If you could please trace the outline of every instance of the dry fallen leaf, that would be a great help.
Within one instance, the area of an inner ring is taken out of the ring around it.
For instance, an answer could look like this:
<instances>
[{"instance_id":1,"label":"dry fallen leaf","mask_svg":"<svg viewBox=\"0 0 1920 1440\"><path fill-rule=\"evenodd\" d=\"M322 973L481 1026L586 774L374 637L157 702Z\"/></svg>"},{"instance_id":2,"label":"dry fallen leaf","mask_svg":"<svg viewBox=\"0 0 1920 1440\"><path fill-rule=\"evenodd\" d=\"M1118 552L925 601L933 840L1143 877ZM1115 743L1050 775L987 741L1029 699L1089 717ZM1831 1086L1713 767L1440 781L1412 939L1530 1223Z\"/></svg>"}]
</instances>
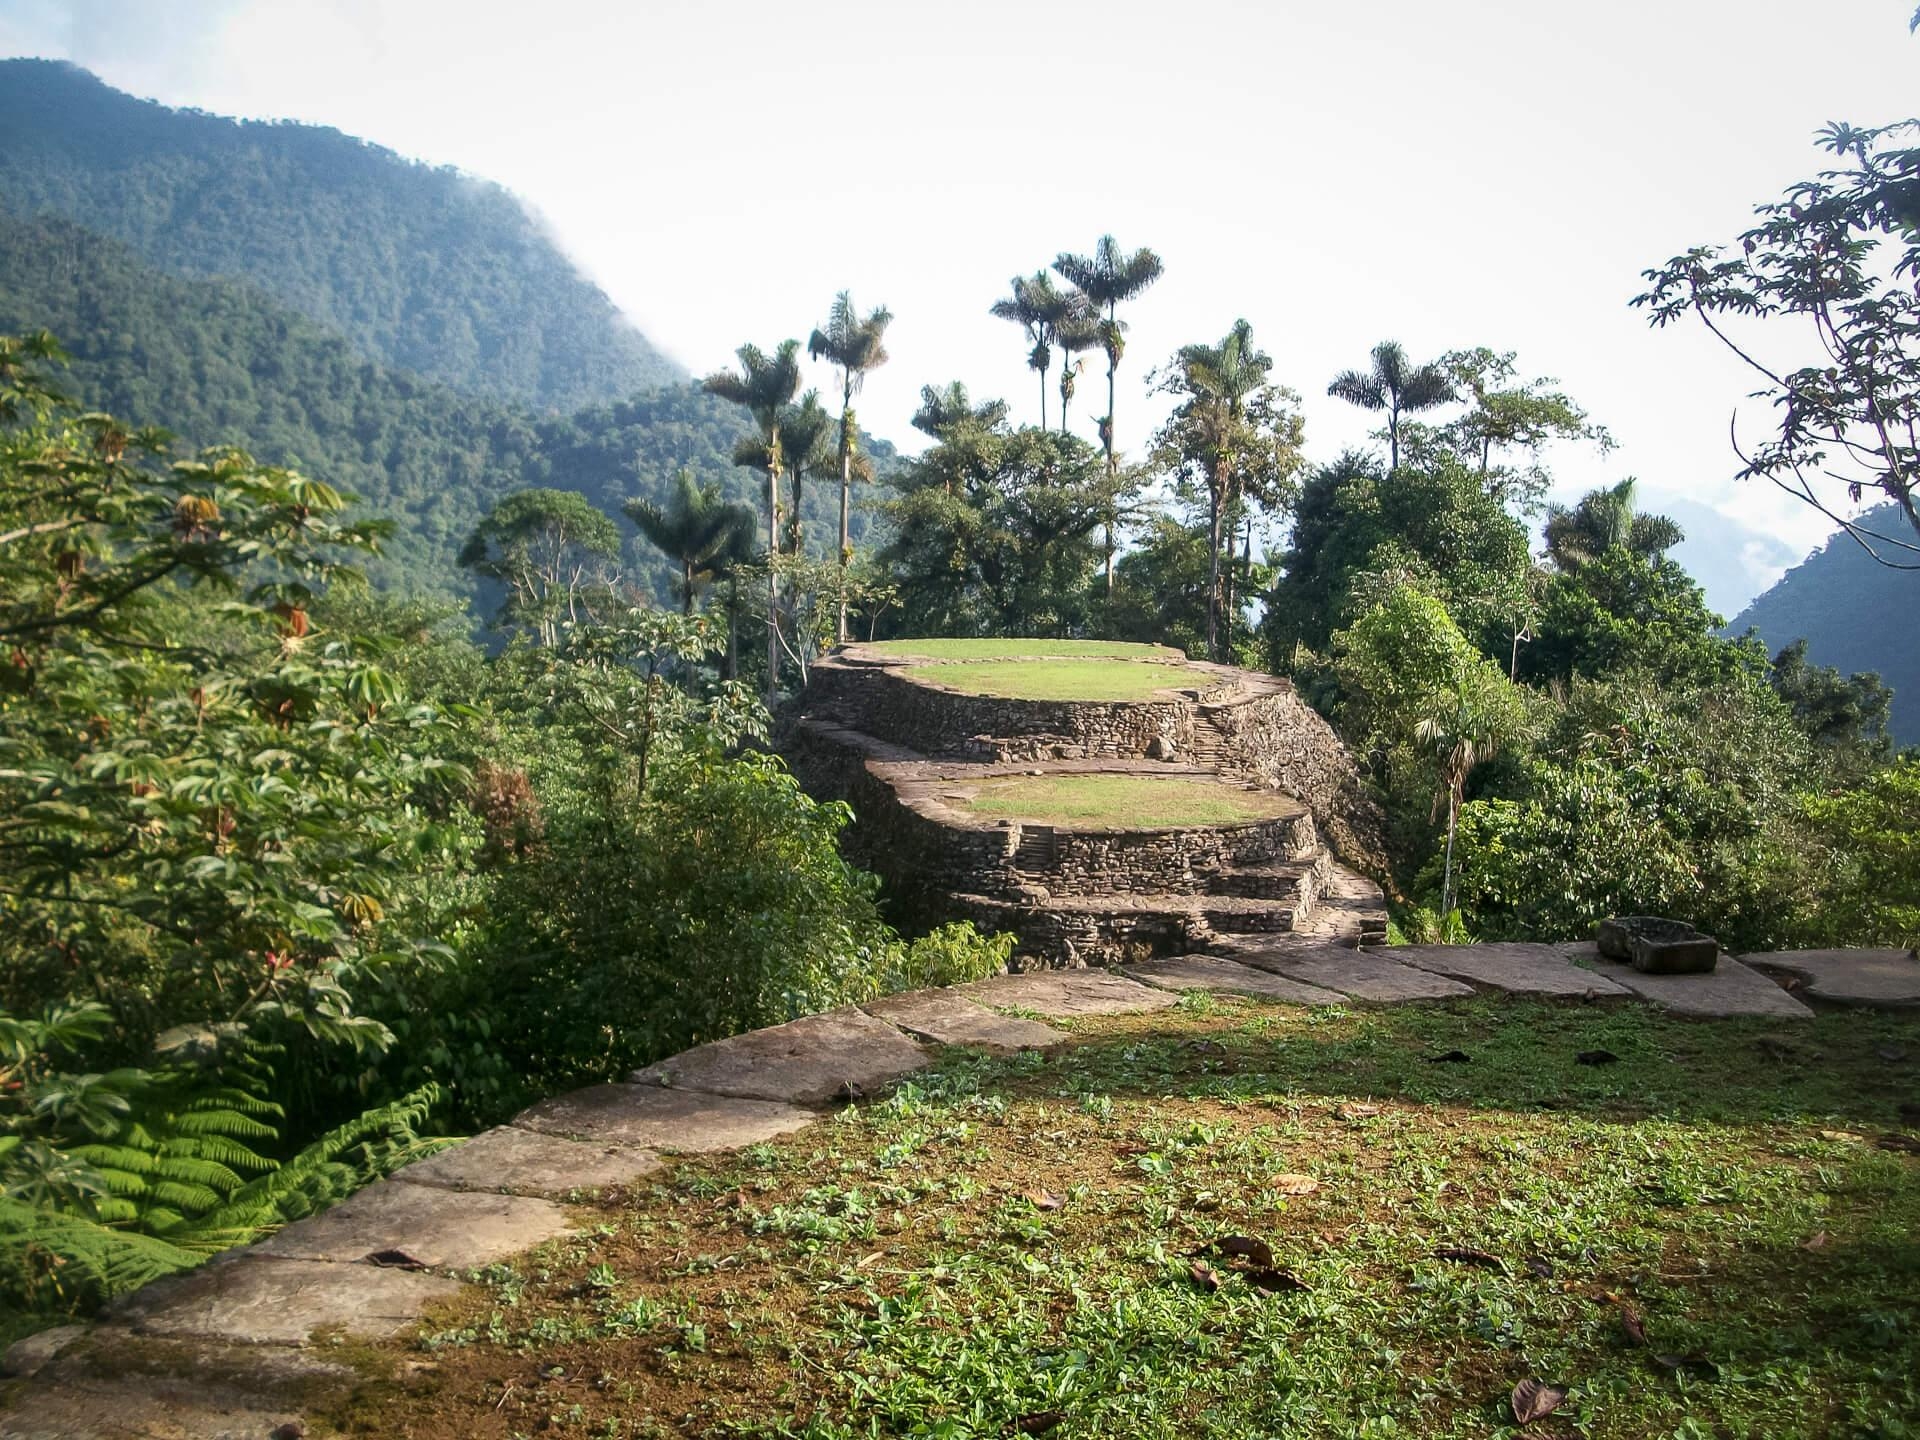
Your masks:
<instances>
[{"instance_id":1,"label":"dry fallen leaf","mask_svg":"<svg viewBox=\"0 0 1920 1440\"><path fill-rule=\"evenodd\" d=\"M1716 1364L1704 1356L1696 1355L1657 1354L1652 1357L1657 1367L1670 1374L1689 1374L1710 1380L1718 1377L1719 1372Z\"/></svg>"},{"instance_id":2,"label":"dry fallen leaf","mask_svg":"<svg viewBox=\"0 0 1920 1440\"><path fill-rule=\"evenodd\" d=\"M1830 1238L1828 1232L1821 1230L1815 1232L1802 1242L1800 1248L1810 1251L1817 1251L1823 1249L1829 1244Z\"/></svg>"},{"instance_id":3,"label":"dry fallen leaf","mask_svg":"<svg viewBox=\"0 0 1920 1440\"><path fill-rule=\"evenodd\" d=\"M1527 1271L1537 1278L1544 1279L1551 1278L1554 1272L1554 1268L1552 1262L1544 1256L1535 1255L1527 1257L1524 1263Z\"/></svg>"},{"instance_id":4,"label":"dry fallen leaf","mask_svg":"<svg viewBox=\"0 0 1920 1440\"><path fill-rule=\"evenodd\" d=\"M1580 1052L1575 1057L1577 1063L1587 1066L1600 1066L1617 1063L1620 1057L1613 1052L1603 1049L1594 1049Z\"/></svg>"},{"instance_id":5,"label":"dry fallen leaf","mask_svg":"<svg viewBox=\"0 0 1920 1440\"><path fill-rule=\"evenodd\" d=\"M1273 1266L1275 1257L1270 1246L1262 1240L1247 1236L1231 1235L1217 1238L1201 1249L1200 1254L1210 1252L1233 1259L1245 1260L1252 1266L1266 1268Z\"/></svg>"},{"instance_id":6,"label":"dry fallen leaf","mask_svg":"<svg viewBox=\"0 0 1920 1440\"><path fill-rule=\"evenodd\" d=\"M1463 1247L1441 1247L1434 1252L1435 1258L1499 1271L1505 1273L1507 1267L1501 1259L1484 1251Z\"/></svg>"},{"instance_id":7,"label":"dry fallen leaf","mask_svg":"<svg viewBox=\"0 0 1920 1440\"><path fill-rule=\"evenodd\" d=\"M1647 1344L1647 1337L1643 1322L1637 1312L1629 1305L1622 1303L1619 1308L1619 1317L1622 1330L1632 1343L1643 1346Z\"/></svg>"},{"instance_id":8,"label":"dry fallen leaf","mask_svg":"<svg viewBox=\"0 0 1920 1440\"><path fill-rule=\"evenodd\" d=\"M860 1259L857 1263L856 1268L861 1269L867 1268L879 1262L884 1256L884 1251L876 1251L868 1254Z\"/></svg>"},{"instance_id":9,"label":"dry fallen leaf","mask_svg":"<svg viewBox=\"0 0 1920 1440\"><path fill-rule=\"evenodd\" d=\"M1879 1136L1876 1141L1880 1148L1888 1150L1920 1154L1920 1140L1908 1135L1893 1133L1887 1133Z\"/></svg>"},{"instance_id":10,"label":"dry fallen leaf","mask_svg":"<svg viewBox=\"0 0 1920 1440\"><path fill-rule=\"evenodd\" d=\"M1194 1260L1189 1267L1189 1276L1198 1287L1210 1294L1219 1290L1219 1277L1204 1260Z\"/></svg>"},{"instance_id":11,"label":"dry fallen leaf","mask_svg":"<svg viewBox=\"0 0 1920 1440\"><path fill-rule=\"evenodd\" d=\"M1271 1182L1273 1188L1283 1195L1294 1196L1303 1196L1315 1192L1319 1187L1319 1182L1311 1176L1295 1173L1283 1173L1275 1176Z\"/></svg>"},{"instance_id":12,"label":"dry fallen leaf","mask_svg":"<svg viewBox=\"0 0 1920 1440\"><path fill-rule=\"evenodd\" d=\"M1021 1416L1013 1424L1013 1432L1017 1434L1034 1435L1047 1433L1059 1426L1065 1419L1063 1412L1053 1411L1040 1411Z\"/></svg>"},{"instance_id":13,"label":"dry fallen leaf","mask_svg":"<svg viewBox=\"0 0 1920 1440\"><path fill-rule=\"evenodd\" d=\"M399 1248L391 1248L370 1253L365 1258L365 1263L378 1267L417 1271L429 1268L426 1262Z\"/></svg>"},{"instance_id":14,"label":"dry fallen leaf","mask_svg":"<svg viewBox=\"0 0 1920 1440\"><path fill-rule=\"evenodd\" d=\"M1339 1107L1335 1113L1337 1118L1348 1121L1374 1117L1380 1113L1378 1107L1370 1104L1346 1104Z\"/></svg>"},{"instance_id":15,"label":"dry fallen leaf","mask_svg":"<svg viewBox=\"0 0 1920 1440\"><path fill-rule=\"evenodd\" d=\"M1819 1132L1821 1138L1829 1141L1845 1143L1860 1143L1864 1141L1865 1137L1859 1133L1845 1130L1824 1129Z\"/></svg>"},{"instance_id":16,"label":"dry fallen leaf","mask_svg":"<svg viewBox=\"0 0 1920 1440\"><path fill-rule=\"evenodd\" d=\"M1060 1197L1043 1188L1026 1191L1024 1196L1040 1211L1052 1211L1060 1209L1064 1202Z\"/></svg>"},{"instance_id":17,"label":"dry fallen leaf","mask_svg":"<svg viewBox=\"0 0 1920 1440\"><path fill-rule=\"evenodd\" d=\"M1280 1293L1294 1291L1308 1291L1311 1287L1290 1271L1269 1267L1262 1267L1246 1271L1245 1279L1250 1286L1269 1293Z\"/></svg>"},{"instance_id":18,"label":"dry fallen leaf","mask_svg":"<svg viewBox=\"0 0 1920 1440\"><path fill-rule=\"evenodd\" d=\"M1516 1422L1524 1426L1550 1415L1564 1403L1568 1393L1565 1387L1549 1385L1529 1376L1514 1386L1510 1401Z\"/></svg>"},{"instance_id":19,"label":"dry fallen leaf","mask_svg":"<svg viewBox=\"0 0 1920 1440\"><path fill-rule=\"evenodd\" d=\"M1453 1049L1443 1053L1428 1057L1429 1063L1469 1063L1471 1058L1466 1052L1457 1049Z\"/></svg>"}]
</instances>

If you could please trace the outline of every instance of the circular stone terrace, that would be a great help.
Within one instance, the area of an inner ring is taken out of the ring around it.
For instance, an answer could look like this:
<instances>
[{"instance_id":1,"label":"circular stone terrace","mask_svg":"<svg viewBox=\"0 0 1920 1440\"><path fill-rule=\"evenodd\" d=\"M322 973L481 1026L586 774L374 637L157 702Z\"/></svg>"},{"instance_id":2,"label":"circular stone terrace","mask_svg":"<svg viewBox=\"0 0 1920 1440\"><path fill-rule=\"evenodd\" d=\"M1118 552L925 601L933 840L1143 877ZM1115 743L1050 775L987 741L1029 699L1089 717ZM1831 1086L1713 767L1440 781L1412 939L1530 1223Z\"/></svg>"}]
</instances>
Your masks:
<instances>
[{"instance_id":1,"label":"circular stone terrace","mask_svg":"<svg viewBox=\"0 0 1920 1440\"><path fill-rule=\"evenodd\" d=\"M1017 935L1024 964L1075 965L1202 948L1216 935L1311 933L1316 941L1376 938L1385 927L1378 888L1337 862L1322 835L1351 838L1366 807L1353 763L1328 726L1277 677L1196 661L1160 645L1035 639L902 640L846 647L818 666L783 731L781 749L810 792L850 803L857 818L848 843L857 860L880 873L907 916L928 921L961 918Z\"/></svg>"}]
</instances>

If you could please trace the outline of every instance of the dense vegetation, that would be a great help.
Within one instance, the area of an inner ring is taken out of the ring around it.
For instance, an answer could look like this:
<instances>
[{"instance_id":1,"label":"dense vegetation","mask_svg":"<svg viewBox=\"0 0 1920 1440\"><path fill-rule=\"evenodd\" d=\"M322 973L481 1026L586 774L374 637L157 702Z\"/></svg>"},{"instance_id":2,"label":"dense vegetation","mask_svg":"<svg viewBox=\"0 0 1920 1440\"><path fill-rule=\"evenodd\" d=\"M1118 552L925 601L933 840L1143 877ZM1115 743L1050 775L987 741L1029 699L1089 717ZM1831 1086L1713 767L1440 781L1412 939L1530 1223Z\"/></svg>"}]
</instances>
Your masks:
<instances>
[{"instance_id":1,"label":"dense vegetation","mask_svg":"<svg viewBox=\"0 0 1920 1440\"><path fill-rule=\"evenodd\" d=\"M605 402L682 378L555 247L517 200L499 187L452 170L427 167L331 129L288 123L240 122L136 99L65 63L14 59L0 66L0 208L21 219L51 212L123 241L158 269L186 276L244 278L291 310L350 340L362 357L471 393L558 410Z\"/></svg>"},{"instance_id":2,"label":"dense vegetation","mask_svg":"<svg viewBox=\"0 0 1920 1440\"><path fill-rule=\"evenodd\" d=\"M572 614L569 593L520 583L535 554L526 525L491 533L496 575L519 600L511 625L545 639L487 659L436 613L369 594L348 563L378 550L391 525L350 519L349 496L234 449L175 459L164 437L60 400L46 382L58 352L46 335L0 341L0 1074L0 1298L38 1312L82 1306L298 1215L420 1151L426 1120L465 1128L497 1118L546 1089L613 1074L690 1044L900 986L981 974L1006 956L962 926L907 945L880 919L873 880L849 868L834 846L846 812L808 800L776 760L738 744L766 730L765 710L708 664L721 640L707 620L636 607L616 571Z\"/></svg>"},{"instance_id":3,"label":"dense vegetation","mask_svg":"<svg viewBox=\"0 0 1920 1440\"><path fill-rule=\"evenodd\" d=\"M302 466L363 498L366 511L397 521L389 545L363 567L381 588L456 599L472 593L455 563L460 546L491 503L518 488L544 486L577 490L610 512L632 497L663 497L682 469L737 496L750 492L731 455L745 429L726 406L686 384L651 390L565 416L539 416L501 402L475 398L359 357L353 345L244 283L176 278L142 263L128 248L61 219L16 220L0 214L0 333L46 327L58 335L72 357L70 384L100 407L145 423L164 423L190 446L244 437L252 453L270 463ZM669 571L650 546L634 543L623 558L627 573L650 593L665 597ZM808 508L809 523L824 530L832 509L823 494ZM866 516L854 514L853 535L865 533ZM871 445L885 464L889 447Z\"/></svg>"}]
</instances>

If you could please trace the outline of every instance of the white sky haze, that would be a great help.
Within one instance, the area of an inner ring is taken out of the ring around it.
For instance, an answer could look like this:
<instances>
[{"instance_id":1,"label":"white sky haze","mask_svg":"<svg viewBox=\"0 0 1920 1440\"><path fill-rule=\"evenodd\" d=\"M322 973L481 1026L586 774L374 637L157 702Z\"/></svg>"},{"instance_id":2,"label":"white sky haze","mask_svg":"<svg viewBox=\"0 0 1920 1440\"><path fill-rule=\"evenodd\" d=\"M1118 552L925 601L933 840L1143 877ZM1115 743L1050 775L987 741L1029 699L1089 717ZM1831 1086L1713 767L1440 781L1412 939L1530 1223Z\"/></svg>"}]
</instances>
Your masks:
<instances>
[{"instance_id":1,"label":"white sky haze","mask_svg":"<svg viewBox=\"0 0 1920 1440\"><path fill-rule=\"evenodd\" d=\"M658 345L698 374L728 363L734 345L805 336L840 288L894 309L890 365L870 379L860 414L867 427L908 447L919 386L959 378L1031 420L1039 403L1018 330L986 313L1010 280L1109 232L1162 254L1167 276L1134 306L1118 406L1122 447L1138 447L1158 411L1142 392L1144 374L1184 341L1216 338L1242 315L1306 404L1310 452L1322 458L1363 440L1372 420L1325 396L1327 380L1391 336L1419 359L1476 343L1517 351L1524 372L1552 375L1622 442L1613 457L1555 456L1566 493L1637 473L1652 503L1684 496L1802 551L1826 533L1820 517L1769 491L1734 484L1726 427L1748 384L1704 333L1651 330L1629 303L1644 269L1695 243L1730 239L1761 202L1823 165L1811 136L1827 120L1879 125L1920 111L1911 1L1619 0L1577 6L1532 0L1090 4L769 3L229 0L0 0L0 53L67 57L131 93L221 113L314 121L505 183L544 215L571 254ZM1771 581L1782 553L1756 542L1748 591ZM1105 386L1090 364L1075 411L1087 423Z\"/></svg>"}]
</instances>

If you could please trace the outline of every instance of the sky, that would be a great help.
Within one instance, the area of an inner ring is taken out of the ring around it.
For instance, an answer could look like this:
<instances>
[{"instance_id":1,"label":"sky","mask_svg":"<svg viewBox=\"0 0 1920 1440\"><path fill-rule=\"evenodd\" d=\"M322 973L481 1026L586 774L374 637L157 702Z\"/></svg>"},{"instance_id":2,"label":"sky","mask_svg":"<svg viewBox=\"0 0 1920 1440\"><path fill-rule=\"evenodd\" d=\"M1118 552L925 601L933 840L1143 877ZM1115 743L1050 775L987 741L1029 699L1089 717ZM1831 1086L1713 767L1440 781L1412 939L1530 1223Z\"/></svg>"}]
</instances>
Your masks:
<instances>
[{"instance_id":1,"label":"sky","mask_svg":"<svg viewBox=\"0 0 1920 1440\"><path fill-rule=\"evenodd\" d=\"M1524 373L1554 376L1620 443L1609 457L1569 448L1552 457L1563 497L1635 474L1648 506L1668 505L1702 537L1683 555L1728 612L1827 534L1822 517L1766 487L1734 483L1729 421L1765 422L1736 363L1698 328L1653 331L1630 305L1642 271L1695 244L1731 239L1760 204L1823 166L1812 136L1830 119L1875 125L1920 112L1911 0L1616 0L1584 7L1527 0L1349 0L938 6L891 1L546 0L0 0L0 54L68 58L130 93L224 114L318 122L506 184L540 215L573 258L661 348L697 375L727 365L737 344L806 336L840 289L894 311L889 362L858 404L864 425L911 450L919 387L955 379L1035 420L1040 400L1018 328L987 313L1012 279L1109 234L1162 255L1166 276L1133 306L1117 405L1120 446L1138 450L1165 405L1144 393L1145 374L1185 342L1217 338L1242 316L1303 402L1313 457L1365 442L1373 418L1326 396L1327 380L1393 337L1418 360L1477 344L1515 352ZM1075 408L1087 435L1105 382L1097 361L1083 377ZM1746 527L1705 538L1716 514Z\"/></svg>"}]
</instances>

